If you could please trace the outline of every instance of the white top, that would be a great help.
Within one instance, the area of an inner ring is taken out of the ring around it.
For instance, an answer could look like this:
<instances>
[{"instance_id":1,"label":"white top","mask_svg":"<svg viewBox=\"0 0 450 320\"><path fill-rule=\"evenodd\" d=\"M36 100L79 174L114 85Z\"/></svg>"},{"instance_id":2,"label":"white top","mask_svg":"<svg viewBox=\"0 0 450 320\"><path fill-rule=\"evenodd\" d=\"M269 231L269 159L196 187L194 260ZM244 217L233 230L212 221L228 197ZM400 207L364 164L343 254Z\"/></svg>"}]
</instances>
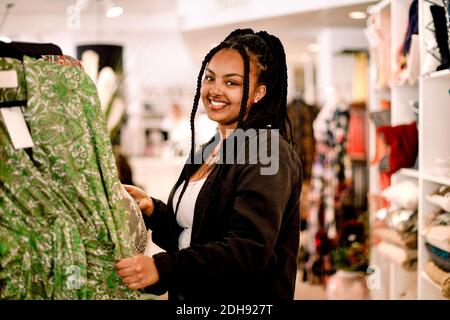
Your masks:
<instances>
[{"instance_id":1,"label":"white top","mask_svg":"<svg viewBox=\"0 0 450 320\"><path fill-rule=\"evenodd\" d=\"M207 178L204 178L199 180L190 182L187 187L180 202L176 219L179 226L184 228L179 237L178 245L180 250L189 247L190 245L193 220L195 206L198 195L203 185ZM177 189L174 194L173 201L173 207L175 211L179 196L184 185L183 182Z\"/></svg>"}]
</instances>

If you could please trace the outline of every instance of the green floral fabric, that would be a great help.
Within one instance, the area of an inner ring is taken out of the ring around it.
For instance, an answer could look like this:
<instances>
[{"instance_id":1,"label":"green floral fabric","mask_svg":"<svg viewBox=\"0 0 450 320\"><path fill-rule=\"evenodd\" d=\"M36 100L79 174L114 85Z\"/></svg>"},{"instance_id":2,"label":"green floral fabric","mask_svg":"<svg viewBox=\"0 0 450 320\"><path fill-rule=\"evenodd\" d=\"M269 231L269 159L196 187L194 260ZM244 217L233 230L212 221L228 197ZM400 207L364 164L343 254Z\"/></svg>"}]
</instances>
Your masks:
<instances>
[{"instance_id":1,"label":"green floral fabric","mask_svg":"<svg viewBox=\"0 0 450 320\"><path fill-rule=\"evenodd\" d=\"M10 58L0 58L0 70L17 70L20 85L18 89L0 89L0 102L28 99L28 105L22 109L34 143L33 149L14 150L1 116L0 121L0 299L122 299L137 298L137 294L127 289L113 269L115 261L133 254L130 242L122 196L111 145L94 83L80 68L61 65L49 61L24 57L23 62Z\"/></svg>"}]
</instances>

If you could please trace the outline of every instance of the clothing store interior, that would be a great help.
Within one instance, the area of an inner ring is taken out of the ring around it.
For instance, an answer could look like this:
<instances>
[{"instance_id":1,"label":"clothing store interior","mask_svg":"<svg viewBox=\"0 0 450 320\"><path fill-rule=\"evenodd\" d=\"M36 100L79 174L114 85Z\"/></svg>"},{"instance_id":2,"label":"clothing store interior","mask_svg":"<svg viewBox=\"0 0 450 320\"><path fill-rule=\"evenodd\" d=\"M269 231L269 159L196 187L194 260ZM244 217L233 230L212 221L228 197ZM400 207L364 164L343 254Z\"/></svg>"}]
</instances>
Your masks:
<instances>
[{"instance_id":1,"label":"clothing store interior","mask_svg":"<svg viewBox=\"0 0 450 320\"><path fill-rule=\"evenodd\" d=\"M265 31L279 38L285 49L287 72L287 111L292 127L293 149L302 163L302 184L297 213L300 219L293 300L450 300L450 54L450 0L319 0L313 1L265 0L0 0L0 299L131 299L165 300L169 299L167 292L157 294L115 286L114 262L135 252L149 257L166 251L152 241L152 231L144 226L139 203L122 185L135 185L153 198L167 202L191 151L192 138L197 146L207 143L218 131L217 123L209 118L201 99L195 118L195 138L191 134L191 116L200 68L205 55L235 29ZM91 224L100 231L97 235L89 234Z\"/></svg>"}]
</instances>

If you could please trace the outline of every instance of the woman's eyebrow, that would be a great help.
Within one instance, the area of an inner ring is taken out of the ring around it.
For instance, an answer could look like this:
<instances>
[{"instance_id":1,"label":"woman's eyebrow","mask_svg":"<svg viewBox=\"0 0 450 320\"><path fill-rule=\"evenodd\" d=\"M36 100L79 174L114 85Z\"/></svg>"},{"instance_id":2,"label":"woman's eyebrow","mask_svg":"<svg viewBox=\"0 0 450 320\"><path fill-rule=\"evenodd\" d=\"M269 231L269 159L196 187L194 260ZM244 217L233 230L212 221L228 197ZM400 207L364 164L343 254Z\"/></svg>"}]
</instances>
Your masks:
<instances>
[{"instance_id":1,"label":"woman's eyebrow","mask_svg":"<svg viewBox=\"0 0 450 320\"><path fill-rule=\"evenodd\" d=\"M238 76L239 77L244 78L241 74L235 73L232 73L224 75L224 77ZM212 74L212 75L216 75L211 69L207 68L206 67L206 71Z\"/></svg>"}]
</instances>

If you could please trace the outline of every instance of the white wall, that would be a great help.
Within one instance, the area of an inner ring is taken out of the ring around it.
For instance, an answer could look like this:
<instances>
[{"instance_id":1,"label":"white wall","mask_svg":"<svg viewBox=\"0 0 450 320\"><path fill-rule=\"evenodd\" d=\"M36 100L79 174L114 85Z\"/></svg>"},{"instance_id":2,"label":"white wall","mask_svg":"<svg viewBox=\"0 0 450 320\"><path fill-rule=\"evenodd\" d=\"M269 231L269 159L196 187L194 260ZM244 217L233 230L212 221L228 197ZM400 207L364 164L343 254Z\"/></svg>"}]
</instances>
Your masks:
<instances>
[{"instance_id":1,"label":"white wall","mask_svg":"<svg viewBox=\"0 0 450 320\"><path fill-rule=\"evenodd\" d=\"M344 99L351 98L351 81L353 64L350 56L338 55L339 52L345 49L363 49L369 47L364 34L363 29L345 28L325 28L319 34L317 40L320 50L317 56L317 84L318 100L321 105L325 99L325 92L327 87L333 87L340 92Z\"/></svg>"}]
</instances>

